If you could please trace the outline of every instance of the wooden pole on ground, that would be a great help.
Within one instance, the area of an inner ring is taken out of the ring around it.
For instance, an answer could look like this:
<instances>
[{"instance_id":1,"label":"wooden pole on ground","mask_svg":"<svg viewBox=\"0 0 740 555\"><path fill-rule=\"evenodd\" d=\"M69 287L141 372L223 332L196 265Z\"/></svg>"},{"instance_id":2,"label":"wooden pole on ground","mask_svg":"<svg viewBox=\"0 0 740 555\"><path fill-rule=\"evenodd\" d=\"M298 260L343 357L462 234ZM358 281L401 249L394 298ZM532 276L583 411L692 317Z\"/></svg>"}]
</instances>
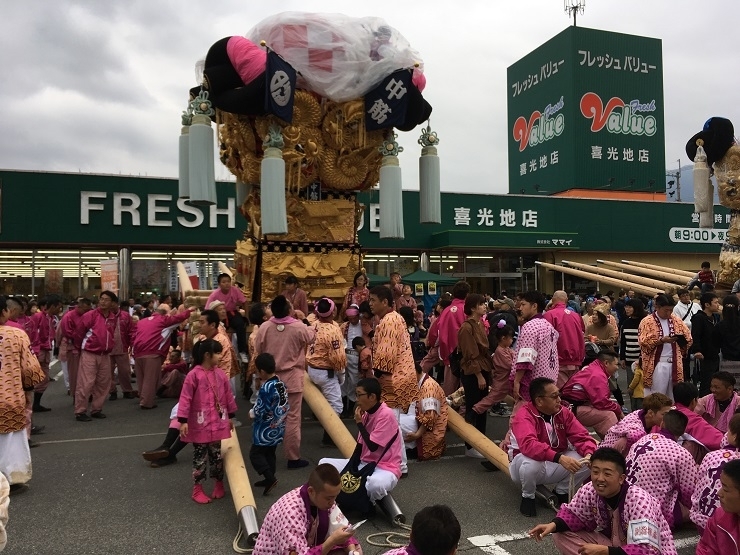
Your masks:
<instances>
[{"instance_id":1,"label":"wooden pole on ground","mask_svg":"<svg viewBox=\"0 0 740 555\"><path fill-rule=\"evenodd\" d=\"M259 531L255 502L244 460L236 432L232 430L230 438L221 441L221 450L224 466L224 471L228 478L231 493L236 512L249 545L253 546L256 542Z\"/></svg>"},{"instance_id":2,"label":"wooden pole on ground","mask_svg":"<svg viewBox=\"0 0 740 555\"><path fill-rule=\"evenodd\" d=\"M675 287L676 284L648 277L630 274L611 269L565 260L561 260L562 263L575 268L593 272L602 275L622 279L626 279L632 282L662 289L669 287Z\"/></svg>"},{"instance_id":3,"label":"wooden pole on ground","mask_svg":"<svg viewBox=\"0 0 740 555\"><path fill-rule=\"evenodd\" d=\"M615 262L607 260L598 259L597 262L598 263L626 270L632 272L655 277L675 284L675 287L680 287L685 284L681 277L676 275L661 271Z\"/></svg>"},{"instance_id":4,"label":"wooden pole on ground","mask_svg":"<svg viewBox=\"0 0 740 555\"><path fill-rule=\"evenodd\" d=\"M536 264L548 269L573 275L595 281L605 283L626 289L632 289L653 296L664 292L659 289L640 284L633 283L625 280L608 277L568 267L565 267L538 261L535 261Z\"/></svg>"},{"instance_id":5,"label":"wooden pole on ground","mask_svg":"<svg viewBox=\"0 0 740 555\"><path fill-rule=\"evenodd\" d=\"M689 279L695 278L696 272L692 272L668 267L651 264L635 261L626 260L622 260L622 262L628 264L639 267L662 271L669 273L675 274L676 276L685 277Z\"/></svg>"},{"instance_id":6,"label":"wooden pole on ground","mask_svg":"<svg viewBox=\"0 0 740 555\"><path fill-rule=\"evenodd\" d=\"M483 455L493 464L508 475L510 475L508 455L498 446L485 435L470 424L466 422L460 414L451 408L448 411L448 428L454 432L462 439Z\"/></svg>"}]
</instances>

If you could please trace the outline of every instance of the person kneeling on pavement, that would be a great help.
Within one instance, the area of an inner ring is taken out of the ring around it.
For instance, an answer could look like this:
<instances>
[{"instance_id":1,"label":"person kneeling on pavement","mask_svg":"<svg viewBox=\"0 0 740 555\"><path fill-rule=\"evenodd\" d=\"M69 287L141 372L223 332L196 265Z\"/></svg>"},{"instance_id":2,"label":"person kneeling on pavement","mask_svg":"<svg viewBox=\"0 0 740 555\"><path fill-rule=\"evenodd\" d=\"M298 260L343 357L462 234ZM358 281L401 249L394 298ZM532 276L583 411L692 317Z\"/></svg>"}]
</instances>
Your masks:
<instances>
[{"instance_id":1,"label":"person kneeling on pavement","mask_svg":"<svg viewBox=\"0 0 740 555\"><path fill-rule=\"evenodd\" d=\"M559 392L555 381L548 378L536 378L529 385L530 401L515 414L511 422L511 443L509 447L510 469L512 481L521 483L522 495L520 511L524 516L536 516L535 493L538 485L556 484L555 493L559 503L567 502L570 481L573 475L574 486L579 487L589 475L588 464L582 464L579 459L589 457L596 449L596 443L569 408L561 404Z\"/></svg>"},{"instance_id":2,"label":"person kneeling on pavement","mask_svg":"<svg viewBox=\"0 0 740 555\"><path fill-rule=\"evenodd\" d=\"M142 455L145 460L150 462L151 468L156 468L169 465L177 462L176 455L188 444L180 439L180 424L177 418L177 414L179 407L179 402L171 409L168 431L162 444L154 449L143 452Z\"/></svg>"},{"instance_id":3,"label":"person kneeling on pavement","mask_svg":"<svg viewBox=\"0 0 740 555\"><path fill-rule=\"evenodd\" d=\"M307 483L283 495L272 505L264 519L252 555L267 555L284 554L307 555L346 554L353 552L362 555L362 550L347 520L337 506L336 499L341 489L339 472L331 464L319 464L310 474Z\"/></svg>"},{"instance_id":4,"label":"person kneeling on pavement","mask_svg":"<svg viewBox=\"0 0 740 555\"><path fill-rule=\"evenodd\" d=\"M346 501L339 500L342 507L359 508L361 513L367 507L382 499L395 488L401 475L401 451L404 447L395 413L384 403L380 402L381 386L376 378L366 378L358 382L356 390L357 402L355 409L355 418L359 431L357 439L358 444L351 459L339 459L325 458L320 460L320 464L329 463L341 472L343 479L343 491ZM352 494L361 495L363 481L370 504L364 499L351 500Z\"/></svg>"},{"instance_id":5,"label":"person kneeling on pavement","mask_svg":"<svg viewBox=\"0 0 740 555\"><path fill-rule=\"evenodd\" d=\"M662 514L658 501L641 488L627 483L625 472L625 458L613 448L600 448L591 455L591 482L584 485L569 503L562 505L552 522L538 525L528 532L530 536L539 542L551 533L558 552L567 555L580 555L601 553L608 554L653 555L675 555L676 551L671 531Z\"/></svg>"}]
</instances>

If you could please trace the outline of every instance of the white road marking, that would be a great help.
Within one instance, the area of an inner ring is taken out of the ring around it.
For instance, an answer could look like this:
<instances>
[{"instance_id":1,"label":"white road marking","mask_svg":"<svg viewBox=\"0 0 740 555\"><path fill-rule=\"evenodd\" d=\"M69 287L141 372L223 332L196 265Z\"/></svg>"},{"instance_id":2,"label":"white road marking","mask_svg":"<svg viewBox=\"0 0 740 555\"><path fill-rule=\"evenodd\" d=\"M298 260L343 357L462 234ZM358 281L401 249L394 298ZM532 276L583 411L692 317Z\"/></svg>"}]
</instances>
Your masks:
<instances>
[{"instance_id":1,"label":"white road marking","mask_svg":"<svg viewBox=\"0 0 740 555\"><path fill-rule=\"evenodd\" d=\"M510 555L509 551L498 544L525 539L529 539L529 534L526 532L515 534L484 535L467 538L472 545L480 548L483 553L494 555ZM680 549L687 547L691 547L697 544L699 540L699 536L693 536L686 538L682 538L674 540L675 548Z\"/></svg>"},{"instance_id":2,"label":"white road marking","mask_svg":"<svg viewBox=\"0 0 740 555\"><path fill-rule=\"evenodd\" d=\"M105 440L125 439L132 438L155 436L162 436L161 431L156 433L136 434L132 435L114 436L87 438L59 440L43 441L36 442L40 445L57 444L81 442L85 442Z\"/></svg>"}]
</instances>

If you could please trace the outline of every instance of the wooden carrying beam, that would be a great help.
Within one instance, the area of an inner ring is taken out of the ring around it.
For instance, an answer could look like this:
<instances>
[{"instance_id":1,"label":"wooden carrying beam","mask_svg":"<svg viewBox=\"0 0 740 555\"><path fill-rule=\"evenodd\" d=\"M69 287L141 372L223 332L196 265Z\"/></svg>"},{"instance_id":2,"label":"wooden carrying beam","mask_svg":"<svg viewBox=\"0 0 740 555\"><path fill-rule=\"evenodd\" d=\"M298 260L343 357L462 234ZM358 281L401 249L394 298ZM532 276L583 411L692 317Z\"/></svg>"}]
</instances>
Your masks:
<instances>
[{"instance_id":1,"label":"wooden carrying beam","mask_svg":"<svg viewBox=\"0 0 740 555\"><path fill-rule=\"evenodd\" d=\"M664 292L659 289L640 284L636 284L625 280L608 277L590 272L538 261L535 261L536 264L548 269L580 277L599 282L605 283L626 289L631 289L653 296Z\"/></svg>"},{"instance_id":2,"label":"wooden carrying beam","mask_svg":"<svg viewBox=\"0 0 740 555\"><path fill-rule=\"evenodd\" d=\"M669 273L675 274L676 276L685 277L689 279L695 278L696 272L692 272L678 269L646 263L635 261L626 260L622 260L622 262L628 264L639 267L662 271Z\"/></svg>"},{"instance_id":3,"label":"wooden carrying beam","mask_svg":"<svg viewBox=\"0 0 740 555\"><path fill-rule=\"evenodd\" d=\"M221 450L224 466L224 471L228 478L232 499L243 530L248 542L252 547L255 543L259 532L255 501L236 432L232 430L231 437L221 441Z\"/></svg>"},{"instance_id":4,"label":"wooden carrying beam","mask_svg":"<svg viewBox=\"0 0 740 555\"><path fill-rule=\"evenodd\" d=\"M508 455L497 445L486 436L470 424L466 422L460 414L451 408L448 412L448 428L450 429L462 439L483 455L493 464L508 475L510 474Z\"/></svg>"},{"instance_id":5,"label":"wooden carrying beam","mask_svg":"<svg viewBox=\"0 0 740 555\"><path fill-rule=\"evenodd\" d=\"M350 458L357 444L355 439L330 405L322 393L311 381L307 374L304 374L304 383L303 398L342 454L344 458ZM377 502L393 523L397 524L406 522L406 518L390 494Z\"/></svg>"},{"instance_id":6,"label":"wooden carrying beam","mask_svg":"<svg viewBox=\"0 0 740 555\"><path fill-rule=\"evenodd\" d=\"M657 270L650 269L606 260L599 259L597 262L598 263L626 270L632 272L655 277L673 283L676 288L686 284L680 276Z\"/></svg>"},{"instance_id":7,"label":"wooden carrying beam","mask_svg":"<svg viewBox=\"0 0 740 555\"><path fill-rule=\"evenodd\" d=\"M652 287L663 289L667 287L674 287L676 284L647 277L637 275L629 274L615 270L566 260L562 260L561 263L575 268L584 270L619 279L625 279L635 283L640 283Z\"/></svg>"}]
</instances>

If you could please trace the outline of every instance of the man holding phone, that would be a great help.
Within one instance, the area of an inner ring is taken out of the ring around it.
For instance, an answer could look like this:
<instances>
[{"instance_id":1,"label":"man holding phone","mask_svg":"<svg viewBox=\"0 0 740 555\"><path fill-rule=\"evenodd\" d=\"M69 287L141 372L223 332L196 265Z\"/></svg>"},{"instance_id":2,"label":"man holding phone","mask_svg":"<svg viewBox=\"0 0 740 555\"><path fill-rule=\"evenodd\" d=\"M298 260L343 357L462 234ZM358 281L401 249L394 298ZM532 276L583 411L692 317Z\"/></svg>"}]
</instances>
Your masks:
<instances>
[{"instance_id":1,"label":"man holding phone","mask_svg":"<svg viewBox=\"0 0 740 555\"><path fill-rule=\"evenodd\" d=\"M640 322L638 329L638 340L640 345L643 367L645 396L655 393L662 393L673 399L673 385L684 380L683 360L686 356L692 344L691 332L686 324L677 316L673 314L674 300L667 295L661 294L656 296L655 301L656 310Z\"/></svg>"}]
</instances>

